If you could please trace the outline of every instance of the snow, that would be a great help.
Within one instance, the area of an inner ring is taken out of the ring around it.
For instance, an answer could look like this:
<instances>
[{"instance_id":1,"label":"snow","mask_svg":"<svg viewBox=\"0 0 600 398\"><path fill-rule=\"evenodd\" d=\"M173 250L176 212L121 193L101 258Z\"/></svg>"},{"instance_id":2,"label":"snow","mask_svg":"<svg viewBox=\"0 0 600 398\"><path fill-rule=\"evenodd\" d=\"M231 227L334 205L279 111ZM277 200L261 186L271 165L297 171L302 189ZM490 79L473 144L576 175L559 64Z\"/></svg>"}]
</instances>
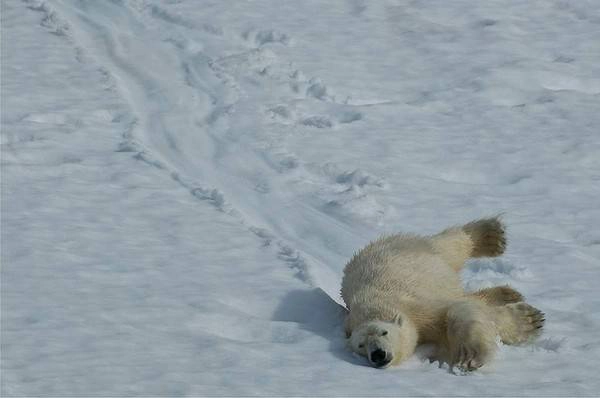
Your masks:
<instances>
[{"instance_id":1,"label":"snow","mask_svg":"<svg viewBox=\"0 0 600 398\"><path fill-rule=\"evenodd\" d=\"M598 395L600 352L600 269L600 111L600 4L596 1L363 1L359 0L169 1L20 1L2 1L2 364L1 392L3 396L213 395L392 396L405 395ZM509 250L502 258L472 260L462 276L468 290L509 283L547 314L546 331L535 344L524 347L501 347L496 361L464 378L426 359L427 346L404 365L381 372L344 349L339 288L343 266L353 252L381 234L402 231L430 234L451 225L501 212L509 229Z\"/></svg>"}]
</instances>

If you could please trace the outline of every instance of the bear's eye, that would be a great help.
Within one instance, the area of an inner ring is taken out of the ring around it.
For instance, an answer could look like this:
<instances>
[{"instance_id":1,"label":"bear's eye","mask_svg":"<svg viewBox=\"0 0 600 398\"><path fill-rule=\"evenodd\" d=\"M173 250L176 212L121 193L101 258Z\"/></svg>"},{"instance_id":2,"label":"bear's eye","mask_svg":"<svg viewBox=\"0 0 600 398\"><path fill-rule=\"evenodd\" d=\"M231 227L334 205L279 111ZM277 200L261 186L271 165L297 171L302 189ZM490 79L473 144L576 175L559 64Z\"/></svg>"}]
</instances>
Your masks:
<instances>
[{"instance_id":1,"label":"bear's eye","mask_svg":"<svg viewBox=\"0 0 600 398\"><path fill-rule=\"evenodd\" d=\"M388 333L388 331L383 331L381 334L381 336L386 336Z\"/></svg>"},{"instance_id":2,"label":"bear's eye","mask_svg":"<svg viewBox=\"0 0 600 398\"><path fill-rule=\"evenodd\" d=\"M358 348L362 348L360 349L364 348L364 343L363 345L362 343L358 345Z\"/></svg>"}]
</instances>

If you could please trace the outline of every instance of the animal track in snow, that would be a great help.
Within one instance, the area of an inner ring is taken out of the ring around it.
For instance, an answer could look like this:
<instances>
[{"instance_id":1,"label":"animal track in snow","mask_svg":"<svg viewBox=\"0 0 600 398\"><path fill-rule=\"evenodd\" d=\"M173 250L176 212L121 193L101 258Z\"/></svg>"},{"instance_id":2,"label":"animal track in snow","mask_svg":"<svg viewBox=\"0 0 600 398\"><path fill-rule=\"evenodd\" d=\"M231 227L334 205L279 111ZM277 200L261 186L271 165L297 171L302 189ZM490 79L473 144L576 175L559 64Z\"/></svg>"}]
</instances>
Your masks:
<instances>
[{"instance_id":1,"label":"animal track in snow","mask_svg":"<svg viewBox=\"0 0 600 398\"><path fill-rule=\"evenodd\" d=\"M209 64L215 69L225 71L232 75L237 76L247 74L248 71L252 71L257 72L263 70L275 62L277 58L272 50L259 48L219 58Z\"/></svg>"},{"instance_id":2,"label":"animal track in snow","mask_svg":"<svg viewBox=\"0 0 600 398\"><path fill-rule=\"evenodd\" d=\"M518 184L523 181L526 180L533 178L534 177L530 174L523 173L519 174L516 174L509 177L507 177L507 183L512 185L513 184Z\"/></svg>"},{"instance_id":3,"label":"animal track in snow","mask_svg":"<svg viewBox=\"0 0 600 398\"><path fill-rule=\"evenodd\" d=\"M309 116L302 118L299 122L300 124L308 127L321 128L331 128L336 126L339 124L349 124L358 121L362 119L362 114L358 112L352 111L342 112L338 115L330 115L332 116L324 115L317 115Z\"/></svg>"},{"instance_id":4,"label":"animal track in snow","mask_svg":"<svg viewBox=\"0 0 600 398\"><path fill-rule=\"evenodd\" d=\"M352 187L343 191L330 195L334 198L326 201L323 208L326 213L333 214L343 220L350 218L358 218L379 224L385 214L385 209L372 197L359 188Z\"/></svg>"},{"instance_id":5,"label":"animal track in snow","mask_svg":"<svg viewBox=\"0 0 600 398\"><path fill-rule=\"evenodd\" d=\"M223 30L219 27L205 23L200 24L196 21L190 20L182 16L168 12L168 11L156 5L149 6L150 14L153 17L172 24L184 27L189 29L196 30L200 29L205 32L210 33L217 36L221 36L224 34Z\"/></svg>"},{"instance_id":6,"label":"animal track in snow","mask_svg":"<svg viewBox=\"0 0 600 398\"><path fill-rule=\"evenodd\" d=\"M325 107L326 114L311 114L307 112L301 112L285 104L280 104L267 108L266 113L272 120L285 125L294 124L318 129L333 128L341 124L350 124L362 120L364 116L360 112L353 110L346 110L347 105L338 105ZM295 116L298 112L301 116ZM316 107L310 106L311 109Z\"/></svg>"},{"instance_id":7,"label":"animal track in snow","mask_svg":"<svg viewBox=\"0 0 600 398\"><path fill-rule=\"evenodd\" d=\"M566 341L566 338L557 339L549 338L543 338L545 339L540 339L532 343L535 349L542 350L550 352L558 352L562 347Z\"/></svg>"},{"instance_id":8,"label":"animal track in snow","mask_svg":"<svg viewBox=\"0 0 600 398\"><path fill-rule=\"evenodd\" d=\"M242 36L246 40L254 42L259 47L264 45L273 43L287 45L290 43L290 37L286 34L270 29L263 30L250 30L245 32Z\"/></svg>"},{"instance_id":9,"label":"animal track in snow","mask_svg":"<svg viewBox=\"0 0 600 398\"><path fill-rule=\"evenodd\" d=\"M342 185L347 188L354 186L361 188L366 188L370 187L379 188L386 188L387 186L385 182L382 178L376 177L365 171L360 169L343 170L337 165L331 163L327 163L320 167L320 172L327 177L333 183Z\"/></svg>"},{"instance_id":10,"label":"animal track in snow","mask_svg":"<svg viewBox=\"0 0 600 398\"><path fill-rule=\"evenodd\" d=\"M319 129L324 128L330 128L334 126L334 124L330 118L326 116L310 116L304 118L300 120L300 124L310 127L319 128Z\"/></svg>"},{"instance_id":11,"label":"animal track in snow","mask_svg":"<svg viewBox=\"0 0 600 398\"><path fill-rule=\"evenodd\" d=\"M255 184L254 189L256 191L260 193L267 193L271 191L271 188L269 183L265 180L266 181L260 181Z\"/></svg>"},{"instance_id":12,"label":"animal track in snow","mask_svg":"<svg viewBox=\"0 0 600 398\"><path fill-rule=\"evenodd\" d=\"M288 170L292 170L298 168L300 164L299 160L296 156L290 155L288 155L281 159L279 163L283 169Z\"/></svg>"},{"instance_id":13,"label":"animal track in snow","mask_svg":"<svg viewBox=\"0 0 600 398\"><path fill-rule=\"evenodd\" d=\"M561 56L557 56L553 61L553 62L558 63L571 63L575 61L575 58L563 55L559 55Z\"/></svg>"},{"instance_id":14,"label":"animal track in snow","mask_svg":"<svg viewBox=\"0 0 600 398\"><path fill-rule=\"evenodd\" d=\"M309 80L307 89L306 90L306 95L324 101L330 101L335 102L335 96L330 94L327 86L319 79L314 78Z\"/></svg>"},{"instance_id":15,"label":"animal track in snow","mask_svg":"<svg viewBox=\"0 0 600 398\"><path fill-rule=\"evenodd\" d=\"M281 123L288 124L294 120L295 116L295 112L285 105L277 105L267 109L267 114L269 114L272 119Z\"/></svg>"},{"instance_id":16,"label":"animal track in snow","mask_svg":"<svg viewBox=\"0 0 600 398\"><path fill-rule=\"evenodd\" d=\"M295 270L299 279L311 285L314 285L314 281L312 278L308 268L308 265L303 257L300 252L294 249L286 244L282 242L278 242L279 250L279 258L283 260L288 263L291 269Z\"/></svg>"},{"instance_id":17,"label":"animal track in snow","mask_svg":"<svg viewBox=\"0 0 600 398\"><path fill-rule=\"evenodd\" d=\"M498 23L498 21L497 20L486 18L488 19L483 19L477 22L476 25L478 27L482 28L486 28L497 25Z\"/></svg>"},{"instance_id":18,"label":"animal track in snow","mask_svg":"<svg viewBox=\"0 0 600 398\"><path fill-rule=\"evenodd\" d=\"M29 5L28 8L34 11L40 12L44 15L40 25L47 29L49 33L59 36L67 36L70 29L69 25L65 21L58 17L56 13L53 10L49 9L45 2L41 2L43 3Z\"/></svg>"},{"instance_id":19,"label":"animal track in snow","mask_svg":"<svg viewBox=\"0 0 600 398\"><path fill-rule=\"evenodd\" d=\"M359 169L354 169L356 170L343 172L337 175L335 181L340 184L345 184L350 186L354 185L359 187L372 186L380 188L384 188L386 185L382 179L374 177L371 175Z\"/></svg>"},{"instance_id":20,"label":"animal track in snow","mask_svg":"<svg viewBox=\"0 0 600 398\"><path fill-rule=\"evenodd\" d=\"M300 184L308 189L305 193L312 198L315 207L341 220L345 220L349 218L357 218L371 222L380 223L388 210L378 202L372 193L379 190L388 188L386 182L382 179L360 169L345 170L336 165L330 163L322 164L301 162L295 155L286 152L285 148L279 148L276 152L270 151L263 154L264 160L275 170L280 173L290 173L290 179L296 184Z\"/></svg>"},{"instance_id":21,"label":"animal track in snow","mask_svg":"<svg viewBox=\"0 0 600 398\"><path fill-rule=\"evenodd\" d=\"M315 284L309 268L313 260L280 237L276 237L261 226L254 224L234 206L219 187L198 181L193 173L183 167L178 159L181 151L169 142L172 137L167 112L163 112L169 104L194 103L197 93L187 92L188 87L201 91L211 91L220 100L209 104L209 120L213 125L221 115L230 111L231 104L225 102L237 100L237 90L231 90L230 97L225 97L229 90L221 90L222 86L238 88L245 82L237 78L254 75L275 63L278 59L270 49L260 48L211 60L203 56L197 46L190 46L191 41L181 41L158 47L163 53L154 55L158 63L161 58L168 59L167 65L183 64L176 81L170 77L162 82L161 70L146 74L146 68L153 70L151 65L144 65L138 60L139 67L129 60L134 56L118 39L125 37L126 44L137 44L127 40L137 35L149 35L143 38L149 41L158 39L152 33L139 28L145 24L127 23L121 35L113 35L111 29L112 19L99 15L98 22L87 19L65 5L56 5L61 15L69 16L73 22L72 29L61 29L68 40L83 53L89 52L90 57L80 57L87 62L100 64L97 68L107 76L114 77L115 91L119 92L130 105L124 114L110 118L106 121L123 123L122 141L117 150L164 172L194 197L213 205L215 209L231 216L265 245L274 248L277 256L295 271L299 279L311 287ZM93 2L88 5L100 13L114 7L118 13L124 4L114 3L101 4ZM38 11L44 12L44 20L54 23L61 20L43 2ZM289 155L279 163L283 170L295 168L296 160ZM277 64L275 70L280 70L286 85L292 72L284 65ZM138 22L149 15L123 13L129 21ZM147 138L152 136L167 140L158 144ZM174 82L186 90L171 90L170 84ZM191 118L188 126L194 130L198 121ZM99 46L89 45L98 38L102 39ZM196 70L206 64L212 71ZM50 118L46 115L35 119L45 122ZM65 158L60 160L73 163L78 159ZM170 68L173 74L177 74L177 68ZM211 74L215 74L218 79L212 80ZM101 113L95 118L105 118ZM201 79L207 75L210 79Z\"/></svg>"},{"instance_id":22,"label":"animal track in snow","mask_svg":"<svg viewBox=\"0 0 600 398\"><path fill-rule=\"evenodd\" d=\"M343 170L336 165L328 163L322 166L312 166L313 172L323 175L326 179L319 195L323 201L323 210L327 213L335 215L341 219L349 218L359 218L380 224L387 210L375 199L371 193L377 190L384 189L387 185L383 179L374 176L360 169L348 170Z\"/></svg>"}]
</instances>

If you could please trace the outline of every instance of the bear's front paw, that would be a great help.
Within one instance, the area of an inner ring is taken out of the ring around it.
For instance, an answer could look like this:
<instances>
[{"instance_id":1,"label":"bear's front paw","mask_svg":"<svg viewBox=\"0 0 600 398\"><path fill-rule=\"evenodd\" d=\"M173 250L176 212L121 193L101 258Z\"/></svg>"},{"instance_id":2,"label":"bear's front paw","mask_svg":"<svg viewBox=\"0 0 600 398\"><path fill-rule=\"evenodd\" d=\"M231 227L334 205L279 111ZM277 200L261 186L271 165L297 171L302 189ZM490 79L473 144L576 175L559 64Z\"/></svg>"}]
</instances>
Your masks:
<instances>
[{"instance_id":1,"label":"bear's front paw","mask_svg":"<svg viewBox=\"0 0 600 398\"><path fill-rule=\"evenodd\" d=\"M512 318L513 327L508 329L510 329L510 333L506 333L506 335L502 336L502 341L506 344L520 344L528 342L539 336L545 321L545 314L536 308L524 302L518 302L520 303L509 304L505 306L508 310Z\"/></svg>"},{"instance_id":2,"label":"bear's front paw","mask_svg":"<svg viewBox=\"0 0 600 398\"><path fill-rule=\"evenodd\" d=\"M483 366L492 354L491 350L485 342L476 340L465 340L467 341L458 342L453 356L452 365L457 367L463 371L473 371Z\"/></svg>"}]
</instances>

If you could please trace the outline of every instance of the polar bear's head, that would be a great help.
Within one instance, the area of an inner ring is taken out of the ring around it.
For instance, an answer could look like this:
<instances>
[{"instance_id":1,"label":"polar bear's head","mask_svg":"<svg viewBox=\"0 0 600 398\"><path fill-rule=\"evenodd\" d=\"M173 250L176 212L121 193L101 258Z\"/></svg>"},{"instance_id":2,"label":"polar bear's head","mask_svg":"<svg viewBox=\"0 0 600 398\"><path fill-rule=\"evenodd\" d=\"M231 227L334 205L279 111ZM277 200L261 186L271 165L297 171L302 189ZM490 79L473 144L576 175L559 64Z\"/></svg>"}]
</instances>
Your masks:
<instances>
[{"instance_id":1,"label":"polar bear's head","mask_svg":"<svg viewBox=\"0 0 600 398\"><path fill-rule=\"evenodd\" d=\"M403 361L412 355L415 349L417 341L417 333L414 325L403 316L399 315L391 322L379 321L377 320L365 322L357 326L351 333L348 339L348 343L352 351L367 358L370 364L377 368L385 368L393 364L397 364Z\"/></svg>"}]
</instances>

